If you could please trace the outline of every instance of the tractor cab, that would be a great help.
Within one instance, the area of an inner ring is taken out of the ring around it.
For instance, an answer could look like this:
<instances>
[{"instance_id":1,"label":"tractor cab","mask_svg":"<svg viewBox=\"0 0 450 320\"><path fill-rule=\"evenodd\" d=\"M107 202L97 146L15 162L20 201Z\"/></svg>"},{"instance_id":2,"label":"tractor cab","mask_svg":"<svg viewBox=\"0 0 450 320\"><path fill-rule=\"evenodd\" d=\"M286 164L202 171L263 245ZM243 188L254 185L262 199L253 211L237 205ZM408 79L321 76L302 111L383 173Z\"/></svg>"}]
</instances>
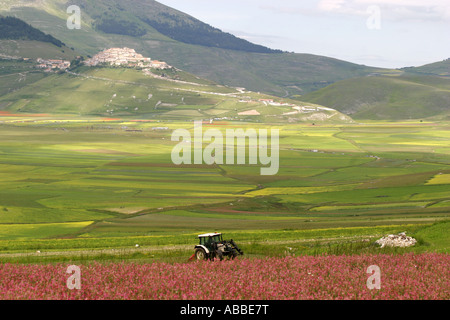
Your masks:
<instances>
[{"instance_id":1,"label":"tractor cab","mask_svg":"<svg viewBox=\"0 0 450 320\"><path fill-rule=\"evenodd\" d=\"M198 236L199 240L199 245L202 245L209 249L207 250L212 250L214 242L215 243L219 243L223 242L223 238L221 233L210 233L208 234L203 234Z\"/></svg>"}]
</instances>

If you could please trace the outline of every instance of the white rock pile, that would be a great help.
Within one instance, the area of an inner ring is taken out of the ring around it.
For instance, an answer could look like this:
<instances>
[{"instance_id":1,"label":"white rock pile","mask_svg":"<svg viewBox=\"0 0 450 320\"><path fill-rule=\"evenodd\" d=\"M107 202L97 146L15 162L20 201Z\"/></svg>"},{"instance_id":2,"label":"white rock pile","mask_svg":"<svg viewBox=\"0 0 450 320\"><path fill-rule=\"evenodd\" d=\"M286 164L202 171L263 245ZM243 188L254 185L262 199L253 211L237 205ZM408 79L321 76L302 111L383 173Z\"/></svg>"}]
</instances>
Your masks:
<instances>
[{"instance_id":1,"label":"white rock pile","mask_svg":"<svg viewBox=\"0 0 450 320\"><path fill-rule=\"evenodd\" d=\"M417 240L411 237L407 236L405 232L404 232L397 235L388 235L376 241L376 243L380 245L382 249L383 248L387 246L388 247L409 247L414 246L417 242Z\"/></svg>"}]
</instances>

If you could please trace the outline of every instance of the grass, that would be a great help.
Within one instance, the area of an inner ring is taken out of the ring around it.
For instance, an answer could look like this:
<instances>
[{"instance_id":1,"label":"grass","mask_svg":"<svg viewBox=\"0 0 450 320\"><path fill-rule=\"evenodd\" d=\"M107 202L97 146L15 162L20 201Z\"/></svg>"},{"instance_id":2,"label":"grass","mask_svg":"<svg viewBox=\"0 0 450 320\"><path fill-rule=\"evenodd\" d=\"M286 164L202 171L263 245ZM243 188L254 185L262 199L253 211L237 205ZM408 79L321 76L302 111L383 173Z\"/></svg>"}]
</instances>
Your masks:
<instances>
[{"instance_id":1,"label":"grass","mask_svg":"<svg viewBox=\"0 0 450 320\"><path fill-rule=\"evenodd\" d=\"M190 256L197 234L214 231L223 232L243 245L250 256L302 254L378 252L372 241L386 234L406 231L421 238L418 250L448 252L448 223L433 224L448 219L449 185L445 181L449 168L448 156L435 151L447 148L447 140L435 145L426 142L448 135L448 124L435 122L432 127L409 123L325 126L264 124L265 128L281 129L280 172L275 176L259 176L259 166L176 166L171 164L170 153L175 144L170 141L170 133L177 128L192 129L192 122L143 122L130 119L106 121L100 118L76 118L68 116L42 118L4 117L0 126L0 261L32 262L82 260L139 260L150 261L162 259L180 261ZM228 126L251 128L255 124L238 122L215 126L224 129ZM36 257L36 250L56 253ZM343 143L322 143L324 139L334 139ZM168 126L169 130L152 130L156 126ZM386 140L380 140L377 133L383 133ZM136 252L135 243L144 249ZM309 148L314 145L317 153ZM129 133L128 128L138 130Z\"/></svg>"},{"instance_id":2,"label":"grass","mask_svg":"<svg viewBox=\"0 0 450 320\"><path fill-rule=\"evenodd\" d=\"M446 58L446 60L439 62L429 64L419 67L404 68L405 71L414 75L415 74L435 75L446 76L450 76L450 60Z\"/></svg>"},{"instance_id":3,"label":"grass","mask_svg":"<svg viewBox=\"0 0 450 320\"><path fill-rule=\"evenodd\" d=\"M77 54L76 52L66 46L58 47L50 43L37 41L23 40L0 40L1 53L8 56L26 58L34 60L38 58L47 59L59 59L71 61L76 58Z\"/></svg>"},{"instance_id":4,"label":"grass","mask_svg":"<svg viewBox=\"0 0 450 320\"><path fill-rule=\"evenodd\" d=\"M450 224L448 221L444 221L432 225L426 228L420 230L416 232L415 236L423 242L425 246L417 250L420 251L431 250L439 252L444 252L448 253L448 248L450 244L450 240L448 236L449 232Z\"/></svg>"},{"instance_id":5,"label":"grass","mask_svg":"<svg viewBox=\"0 0 450 320\"><path fill-rule=\"evenodd\" d=\"M4 224L0 225L0 239L31 239L40 238L55 237L62 236L68 233L73 233L78 231L86 227L92 223L92 221L84 221L82 222L51 223L45 224L40 224L36 223L30 224Z\"/></svg>"},{"instance_id":6,"label":"grass","mask_svg":"<svg viewBox=\"0 0 450 320\"><path fill-rule=\"evenodd\" d=\"M247 257L253 257L338 254L352 254L385 253L396 254L410 252L422 252L431 250L448 253L448 240L445 235L450 225L448 221L434 224L378 226L374 227L334 228L305 230L251 230L225 233L225 239L235 239ZM129 261L150 262L154 261L185 262L193 252L193 247L196 243L196 233L169 234L162 233L154 235L131 237L117 237L39 240L0 240L1 262L24 263L79 262L88 263L92 261ZM381 248L373 243L376 239L388 234L394 234L404 232L419 239L419 245L413 248Z\"/></svg>"},{"instance_id":7,"label":"grass","mask_svg":"<svg viewBox=\"0 0 450 320\"><path fill-rule=\"evenodd\" d=\"M76 48L77 52L92 55L115 42L133 48L142 54L217 81L213 82L183 71L167 71L165 80L144 75L141 71L122 68L78 68L75 74L46 74L34 71L32 62L0 60L0 261L20 263L71 261L153 261L157 260L184 261L190 256L198 234L213 231L225 232L226 238L234 238L250 257L313 254L352 254L382 252L436 251L448 253L449 248L450 148L450 125L444 121L449 100L449 81L444 77L378 70L318 56L291 54L255 54L186 45L169 39L150 28L143 39L99 33L92 27L91 12L83 16L82 32L67 32L65 7L62 0L48 2L39 8L16 7L12 13ZM260 176L260 166L205 165L174 166L169 155L174 145L170 140L171 131L179 128L194 129L191 120L226 116L227 122L216 121L207 128L280 128L280 170L276 176ZM357 119L384 119L375 121L353 122L336 112L282 116L293 109L288 106L268 106L259 101L262 97L305 106L304 99L350 113ZM34 58L49 55L70 59L75 53L29 42L1 42L2 53L15 52ZM405 231L419 240L419 245L409 249L380 249L372 243L378 236ZM434 73L448 62L424 67L416 72ZM240 112L255 109L262 115L255 117L237 117ZM256 92L244 92L220 84L246 87ZM1 10L10 10L11 1L3 1ZM311 94L304 94L335 82L339 82ZM385 75L365 77L376 70ZM254 101L242 103L248 96ZM169 130L152 130L166 126ZM267 92L284 98L270 97Z\"/></svg>"}]
</instances>

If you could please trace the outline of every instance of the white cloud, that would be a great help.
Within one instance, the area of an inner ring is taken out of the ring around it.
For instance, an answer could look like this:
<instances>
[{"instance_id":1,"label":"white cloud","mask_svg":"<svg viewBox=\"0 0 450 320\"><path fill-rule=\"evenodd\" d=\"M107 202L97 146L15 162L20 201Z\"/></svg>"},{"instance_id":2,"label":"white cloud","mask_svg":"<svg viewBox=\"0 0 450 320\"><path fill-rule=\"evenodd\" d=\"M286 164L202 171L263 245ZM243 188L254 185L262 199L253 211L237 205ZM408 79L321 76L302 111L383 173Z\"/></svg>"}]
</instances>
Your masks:
<instances>
[{"instance_id":1,"label":"white cloud","mask_svg":"<svg viewBox=\"0 0 450 320\"><path fill-rule=\"evenodd\" d=\"M346 2L345 0L321 0L318 5L318 7L320 10L327 11L337 11L342 10Z\"/></svg>"},{"instance_id":2,"label":"white cloud","mask_svg":"<svg viewBox=\"0 0 450 320\"><path fill-rule=\"evenodd\" d=\"M324 12L353 15L367 15L367 8L371 6L378 6L382 11L384 19L397 20L421 20L444 21L450 22L450 1L446 0L429 0L425 1L421 0L320 0L317 6L318 11Z\"/></svg>"}]
</instances>

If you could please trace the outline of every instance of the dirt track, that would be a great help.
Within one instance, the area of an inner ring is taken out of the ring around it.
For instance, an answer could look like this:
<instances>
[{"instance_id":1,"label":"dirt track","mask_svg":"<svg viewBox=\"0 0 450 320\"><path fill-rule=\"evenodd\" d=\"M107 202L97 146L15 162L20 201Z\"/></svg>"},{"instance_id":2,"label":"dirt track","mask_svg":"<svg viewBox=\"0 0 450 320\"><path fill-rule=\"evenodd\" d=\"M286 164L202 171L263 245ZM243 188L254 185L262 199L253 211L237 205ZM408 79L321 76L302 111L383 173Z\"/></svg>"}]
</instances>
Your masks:
<instances>
[{"instance_id":1,"label":"dirt track","mask_svg":"<svg viewBox=\"0 0 450 320\"><path fill-rule=\"evenodd\" d=\"M172 246L143 247L135 248L106 249L77 250L59 251L44 251L38 252L16 253L4 253L0 254L0 258L34 257L46 257L55 256L76 257L87 256L110 255L119 255L137 253L147 253L159 251L169 251L184 250L188 250L193 248L193 246L183 245L176 245Z\"/></svg>"}]
</instances>

